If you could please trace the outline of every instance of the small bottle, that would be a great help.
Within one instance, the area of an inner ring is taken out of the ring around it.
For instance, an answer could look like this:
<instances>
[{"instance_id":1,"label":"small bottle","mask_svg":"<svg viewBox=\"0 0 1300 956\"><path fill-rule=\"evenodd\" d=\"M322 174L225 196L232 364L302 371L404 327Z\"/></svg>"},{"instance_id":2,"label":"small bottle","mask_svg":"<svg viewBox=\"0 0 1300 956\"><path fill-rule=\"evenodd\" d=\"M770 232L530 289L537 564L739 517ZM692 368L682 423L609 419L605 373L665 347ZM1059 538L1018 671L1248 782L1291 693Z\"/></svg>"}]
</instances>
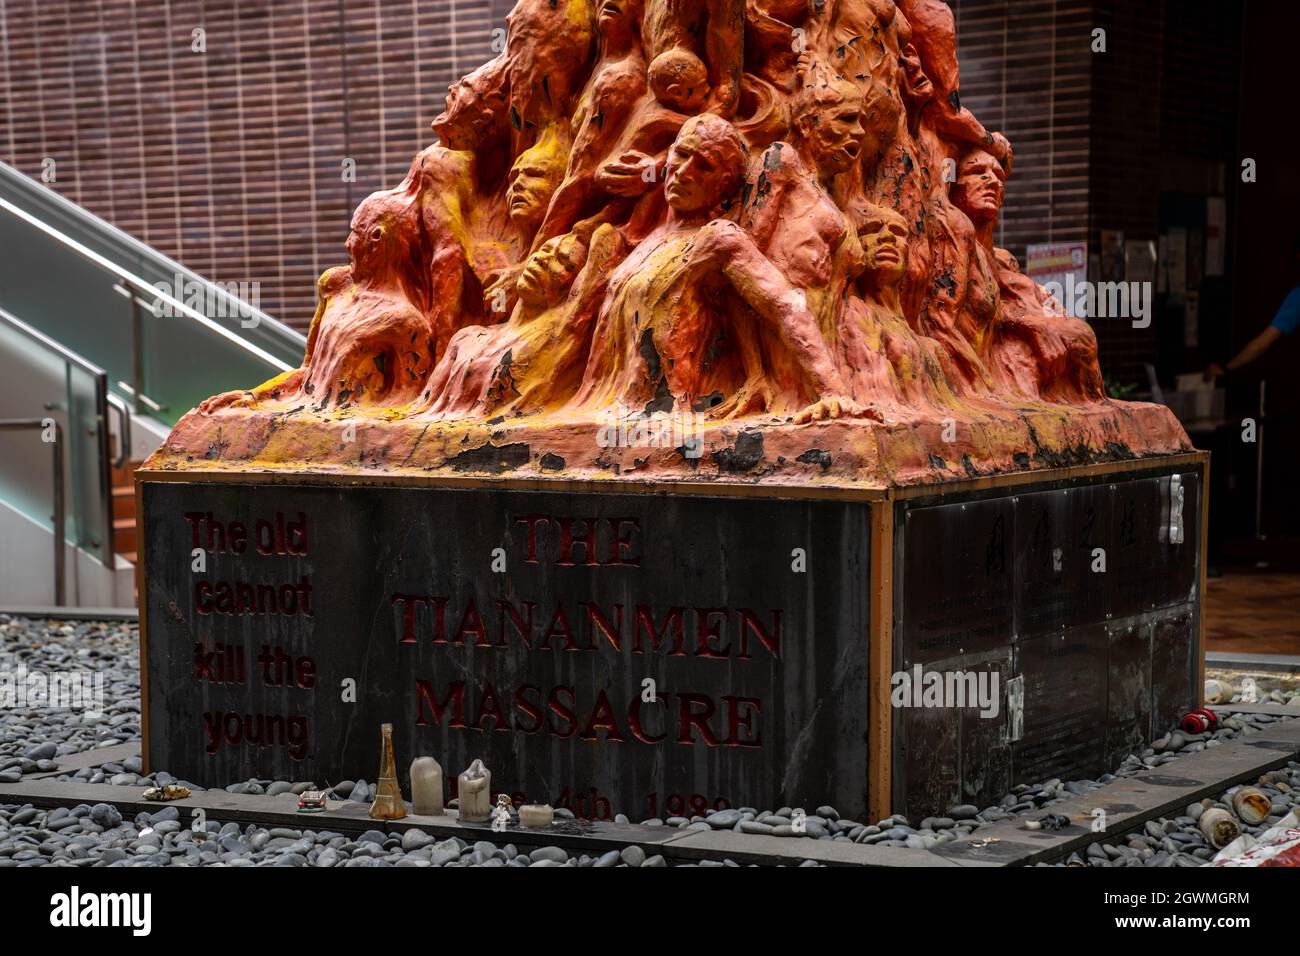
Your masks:
<instances>
[{"instance_id":1,"label":"small bottle","mask_svg":"<svg viewBox=\"0 0 1300 956\"><path fill-rule=\"evenodd\" d=\"M464 822L484 823L490 819L491 774L480 759L475 759L466 770L458 776L459 821Z\"/></svg>"},{"instance_id":2,"label":"small bottle","mask_svg":"<svg viewBox=\"0 0 1300 956\"><path fill-rule=\"evenodd\" d=\"M386 723L382 725L382 745L381 762L376 790L376 795L369 812L369 816L374 819L401 819L407 815L405 802L396 777L396 770L392 739L392 724Z\"/></svg>"},{"instance_id":3,"label":"small bottle","mask_svg":"<svg viewBox=\"0 0 1300 956\"><path fill-rule=\"evenodd\" d=\"M411 765L410 772L412 787L412 812L418 815L439 816L444 814L444 797L443 772L439 763L433 757L418 757Z\"/></svg>"}]
</instances>

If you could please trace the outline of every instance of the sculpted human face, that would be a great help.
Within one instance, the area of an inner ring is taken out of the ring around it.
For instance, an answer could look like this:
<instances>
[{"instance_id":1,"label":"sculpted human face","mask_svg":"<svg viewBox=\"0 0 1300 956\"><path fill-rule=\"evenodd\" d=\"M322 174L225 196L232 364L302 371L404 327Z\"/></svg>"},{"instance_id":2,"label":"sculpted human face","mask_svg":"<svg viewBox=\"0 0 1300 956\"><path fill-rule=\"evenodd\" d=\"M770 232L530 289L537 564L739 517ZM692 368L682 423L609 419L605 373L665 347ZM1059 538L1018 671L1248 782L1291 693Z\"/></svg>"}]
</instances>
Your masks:
<instances>
[{"instance_id":1,"label":"sculpted human face","mask_svg":"<svg viewBox=\"0 0 1300 956\"><path fill-rule=\"evenodd\" d=\"M733 180L733 172L722 166L716 150L694 129L682 134L669 152L665 178L665 195L670 206L680 212L693 213L709 210L723 199Z\"/></svg>"},{"instance_id":2,"label":"sculpted human face","mask_svg":"<svg viewBox=\"0 0 1300 956\"><path fill-rule=\"evenodd\" d=\"M862 98L855 88L846 84L842 98L822 106L815 117L806 117L803 121L805 134L817 165L824 174L838 174L849 170L860 157L866 132L862 119Z\"/></svg>"},{"instance_id":3,"label":"sculpted human face","mask_svg":"<svg viewBox=\"0 0 1300 956\"><path fill-rule=\"evenodd\" d=\"M557 303L574 280L582 267L585 257L585 247L574 235L568 234L548 241L529 258L518 278L516 287L521 301L532 307L550 307Z\"/></svg>"},{"instance_id":4,"label":"sculpted human face","mask_svg":"<svg viewBox=\"0 0 1300 956\"><path fill-rule=\"evenodd\" d=\"M924 101L930 99L934 93L933 84L923 70L918 53L913 45L909 44L901 55L901 60L905 83L904 87L909 97L915 101Z\"/></svg>"},{"instance_id":5,"label":"sculpted human face","mask_svg":"<svg viewBox=\"0 0 1300 956\"><path fill-rule=\"evenodd\" d=\"M446 99L444 112L434 119L431 126L444 145L453 150L470 150L476 145L477 135L471 118L480 99L470 85L464 78L450 85Z\"/></svg>"},{"instance_id":6,"label":"sculpted human face","mask_svg":"<svg viewBox=\"0 0 1300 956\"><path fill-rule=\"evenodd\" d=\"M982 151L975 151L964 158L957 171L957 180L953 187L951 196L952 202L976 223L988 222L996 218L1003 202L1005 190L1003 168L992 155Z\"/></svg>"},{"instance_id":7,"label":"sculpted human face","mask_svg":"<svg viewBox=\"0 0 1300 956\"><path fill-rule=\"evenodd\" d=\"M905 270L908 229L906 220L890 210L877 208L872 209L859 233L864 252L867 269L881 284L890 285L900 280Z\"/></svg>"},{"instance_id":8,"label":"sculpted human face","mask_svg":"<svg viewBox=\"0 0 1300 956\"><path fill-rule=\"evenodd\" d=\"M621 36L630 32L641 17L643 0L600 0L597 9L597 21L599 29L607 36Z\"/></svg>"},{"instance_id":9,"label":"sculpted human face","mask_svg":"<svg viewBox=\"0 0 1300 956\"><path fill-rule=\"evenodd\" d=\"M531 236L540 224L562 173L553 158L544 149L534 148L523 153L510 171L507 195L507 209L512 222L522 236Z\"/></svg>"},{"instance_id":10,"label":"sculpted human face","mask_svg":"<svg viewBox=\"0 0 1300 956\"><path fill-rule=\"evenodd\" d=\"M359 278L371 273L382 264L384 256L385 241L389 227L376 212L363 202L354 216L345 246L353 267L354 277Z\"/></svg>"}]
</instances>

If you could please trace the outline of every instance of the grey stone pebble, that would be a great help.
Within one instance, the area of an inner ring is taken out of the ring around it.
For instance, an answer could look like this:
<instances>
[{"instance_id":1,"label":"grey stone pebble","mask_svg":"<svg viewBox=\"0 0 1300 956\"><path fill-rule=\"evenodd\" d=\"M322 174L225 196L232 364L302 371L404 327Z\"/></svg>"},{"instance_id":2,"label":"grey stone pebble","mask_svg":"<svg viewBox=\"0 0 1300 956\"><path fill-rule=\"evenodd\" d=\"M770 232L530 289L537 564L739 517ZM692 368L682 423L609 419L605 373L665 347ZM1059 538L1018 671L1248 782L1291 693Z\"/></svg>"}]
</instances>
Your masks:
<instances>
[{"instance_id":1,"label":"grey stone pebble","mask_svg":"<svg viewBox=\"0 0 1300 956\"><path fill-rule=\"evenodd\" d=\"M620 854L623 863L631 867L640 867L646 862L646 853L641 847L634 845L629 845L622 850Z\"/></svg>"},{"instance_id":2,"label":"grey stone pebble","mask_svg":"<svg viewBox=\"0 0 1300 956\"><path fill-rule=\"evenodd\" d=\"M530 850L529 857L534 861L534 865L538 861L552 861L558 864L567 861L569 857L568 852L561 847L551 846L545 846Z\"/></svg>"},{"instance_id":3,"label":"grey stone pebble","mask_svg":"<svg viewBox=\"0 0 1300 956\"><path fill-rule=\"evenodd\" d=\"M710 827L717 829L728 829L732 827L741 820L741 812L737 809L721 810L709 816L706 820Z\"/></svg>"}]
</instances>

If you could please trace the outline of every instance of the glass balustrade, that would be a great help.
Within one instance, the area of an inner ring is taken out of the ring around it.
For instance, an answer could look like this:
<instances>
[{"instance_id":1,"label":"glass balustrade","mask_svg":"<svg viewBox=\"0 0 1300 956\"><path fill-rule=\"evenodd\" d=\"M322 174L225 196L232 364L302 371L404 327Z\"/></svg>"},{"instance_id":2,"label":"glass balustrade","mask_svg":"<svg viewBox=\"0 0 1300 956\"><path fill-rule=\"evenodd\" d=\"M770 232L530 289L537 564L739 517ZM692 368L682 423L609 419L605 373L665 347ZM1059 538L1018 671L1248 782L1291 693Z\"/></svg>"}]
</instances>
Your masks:
<instances>
[{"instance_id":1,"label":"glass balustrade","mask_svg":"<svg viewBox=\"0 0 1300 956\"><path fill-rule=\"evenodd\" d=\"M41 429L0 429L0 499L45 527L54 528L55 499L62 493L66 510L64 529L65 539L111 567L113 562L108 385L107 373L8 312L0 308L0 420L42 422ZM56 482L51 442L58 434L63 443L62 474Z\"/></svg>"},{"instance_id":2,"label":"glass balustrade","mask_svg":"<svg viewBox=\"0 0 1300 956\"><path fill-rule=\"evenodd\" d=\"M250 387L300 363L306 343L303 336L106 223L10 167L0 164L0 297L0 306L63 346L106 371L110 390L126 398L136 411L172 423L207 396L236 388Z\"/></svg>"}]
</instances>

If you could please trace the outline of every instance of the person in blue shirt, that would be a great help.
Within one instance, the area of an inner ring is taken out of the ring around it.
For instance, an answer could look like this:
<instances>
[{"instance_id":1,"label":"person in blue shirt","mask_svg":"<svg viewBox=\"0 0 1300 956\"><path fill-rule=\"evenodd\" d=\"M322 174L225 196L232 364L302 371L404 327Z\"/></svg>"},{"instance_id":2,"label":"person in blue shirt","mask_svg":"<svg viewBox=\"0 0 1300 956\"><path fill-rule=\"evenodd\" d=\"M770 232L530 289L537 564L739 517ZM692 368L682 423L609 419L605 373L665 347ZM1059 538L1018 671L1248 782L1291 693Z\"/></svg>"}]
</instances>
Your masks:
<instances>
[{"instance_id":1,"label":"person in blue shirt","mask_svg":"<svg viewBox=\"0 0 1300 956\"><path fill-rule=\"evenodd\" d=\"M1300 286L1295 286L1286 297L1271 324L1242 349L1240 353L1228 362L1226 368L1218 363L1212 363L1205 371L1206 380L1213 380L1224 376L1256 361L1268 351L1280 339L1293 335L1300 326ZM1293 256L1300 265L1300 234L1293 244Z\"/></svg>"}]
</instances>

